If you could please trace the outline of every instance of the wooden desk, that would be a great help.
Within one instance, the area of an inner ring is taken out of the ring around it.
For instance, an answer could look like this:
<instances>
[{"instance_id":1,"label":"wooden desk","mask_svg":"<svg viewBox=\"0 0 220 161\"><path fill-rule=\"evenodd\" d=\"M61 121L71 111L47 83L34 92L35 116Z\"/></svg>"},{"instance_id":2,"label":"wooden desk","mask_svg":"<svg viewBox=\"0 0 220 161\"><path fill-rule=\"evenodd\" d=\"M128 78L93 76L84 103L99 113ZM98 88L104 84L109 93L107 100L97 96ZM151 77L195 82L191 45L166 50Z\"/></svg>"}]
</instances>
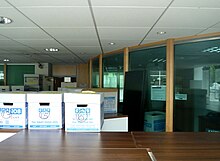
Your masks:
<instances>
[{"instance_id":1,"label":"wooden desk","mask_svg":"<svg viewBox=\"0 0 220 161\"><path fill-rule=\"evenodd\" d=\"M162 160L163 161L177 161L181 160L194 161L208 160L206 161L215 160L220 160L220 133L215 133L199 132L195 133L191 132L187 132L159 133L152 133L134 132L133 134L136 142L136 146L139 148L143 148L150 147L158 161Z\"/></svg>"},{"instance_id":2,"label":"wooden desk","mask_svg":"<svg viewBox=\"0 0 220 161\"><path fill-rule=\"evenodd\" d=\"M212 160L220 160L220 133L158 133L142 132L120 133L110 132L112 133L67 133L62 130L22 130L10 138L0 143L0 160L3 161L42 161L74 161L87 161L85 160L94 161L150 161L146 148L150 148L158 161L180 161L185 160L189 161Z\"/></svg>"}]
</instances>

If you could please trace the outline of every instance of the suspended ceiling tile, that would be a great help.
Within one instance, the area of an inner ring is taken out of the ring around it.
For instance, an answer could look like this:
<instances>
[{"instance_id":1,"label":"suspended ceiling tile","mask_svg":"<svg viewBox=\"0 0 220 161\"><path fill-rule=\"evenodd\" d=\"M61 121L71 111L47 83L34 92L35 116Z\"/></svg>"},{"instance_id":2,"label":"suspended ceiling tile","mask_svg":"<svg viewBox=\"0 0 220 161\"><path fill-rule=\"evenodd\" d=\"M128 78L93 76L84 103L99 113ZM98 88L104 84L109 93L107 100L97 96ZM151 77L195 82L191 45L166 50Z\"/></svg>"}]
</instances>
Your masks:
<instances>
[{"instance_id":1,"label":"suspended ceiling tile","mask_svg":"<svg viewBox=\"0 0 220 161\"><path fill-rule=\"evenodd\" d=\"M2 15L11 19L12 19L13 22L9 24L5 25L1 25L1 28L17 27L35 27L35 25L29 20L25 17L19 12L13 8L1 8L0 11L0 15Z\"/></svg>"},{"instance_id":2,"label":"suspended ceiling tile","mask_svg":"<svg viewBox=\"0 0 220 161\"><path fill-rule=\"evenodd\" d=\"M133 7L128 8L124 8L116 7L118 8L111 7L109 8L94 8L94 13L97 25L99 26L97 27L150 27L153 25L164 10L164 8L131 8Z\"/></svg>"},{"instance_id":3,"label":"suspended ceiling tile","mask_svg":"<svg viewBox=\"0 0 220 161\"><path fill-rule=\"evenodd\" d=\"M41 30L38 28L0 28L0 33L5 36L13 39L49 39L50 37Z\"/></svg>"},{"instance_id":4,"label":"suspended ceiling tile","mask_svg":"<svg viewBox=\"0 0 220 161\"><path fill-rule=\"evenodd\" d=\"M171 7L192 7L201 8L199 7L204 8L220 8L220 5L219 0L176 0L172 3Z\"/></svg>"},{"instance_id":5,"label":"suspended ceiling tile","mask_svg":"<svg viewBox=\"0 0 220 161\"><path fill-rule=\"evenodd\" d=\"M157 42L162 40L160 39L147 39L147 38L140 44L145 44Z\"/></svg>"},{"instance_id":6,"label":"suspended ceiling tile","mask_svg":"<svg viewBox=\"0 0 220 161\"><path fill-rule=\"evenodd\" d=\"M0 40L8 40L8 38L2 35L1 34L3 33L0 33Z\"/></svg>"},{"instance_id":7,"label":"suspended ceiling tile","mask_svg":"<svg viewBox=\"0 0 220 161\"><path fill-rule=\"evenodd\" d=\"M215 25L211 27L214 28L219 28L219 32L220 30L220 21Z\"/></svg>"},{"instance_id":8,"label":"suspended ceiling tile","mask_svg":"<svg viewBox=\"0 0 220 161\"><path fill-rule=\"evenodd\" d=\"M36 51L32 48L28 48L30 47L19 45L21 46L0 46L0 48L6 50L6 51L10 51L11 53L15 53L23 51L21 52L32 52Z\"/></svg>"},{"instance_id":9,"label":"suspended ceiling tile","mask_svg":"<svg viewBox=\"0 0 220 161\"><path fill-rule=\"evenodd\" d=\"M205 29L201 29L179 28L153 28L146 38L147 39L162 40L170 38L176 38L180 37L196 35ZM161 35L157 33L159 32L166 32L166 33Z\"/></svg>"},{"instance_id":10,"label":"suspended ceiling tile","mask_svg":"<svg viewBox=\"0 0 220 161\"><path fill-rule=\"evenodd\" d=\"M14 5L19 7L24 6L86 6L88 5L88 1L86 0L34 0L36 1L30 0L8 0L10 3Z\"/></svg>"},{"instance_id":11,"label":"suspended ceiling tile","mask_svg":"<svg viewBox=\"0 0 220 161\"><path fill-rule=\"evenodd\" d=\"M111 39L113 40L109 39L103 39L102 42L102 44L105 49L105 47L118 48L116 49L121 48L127 47L131 46L136 45L140 42L139 38L138 40L129 40L125 39L117 40ZM109 42L113 42L115 43L114 45L110 45Z\"/></svg>"},{"instance_id":12,"label":"suspended ceiling tile","mask_svg":"<svg viewBox=\"0 0 220 161\"><path fill-rule=\"evenodd\" d=\"M155 0L157 1L153 0L93 0L91 1L93 6L143 6L160 7L165 7L172 1L170 0Z\"/></svg>"},{"instance_id":13,"label":"suspended ceiling tile","mask_svg":"<svg viewBox=\"0 0 220 161\"><path fill-rule=\"evenodd\" d=\"M41 27L88 27L93 27L93 23L89 8L90 7L42 7L38 8L36 7L33 7L29 8L19 8L21 11Z\"/></svg>"},{"instance_id":14,"label":"suspended ceiling tile","mask_svg":"<svg viewBox=\"0 0 220 161\"><path fill-rule=\"evenodd\" d=\"M0 8L11 8L11 5L6 2L7 1L1 0L0 1Z\"/></svg>"},{"instance_id":15,"label":"suspended ceiling tile","mask_svg":"<svg viewBox=\"0 0 220 161\"><path fill-rule=\"evenodd\" d=\"M86 46L99 46L98 39L61 39L57 38L61 43L68 47L69 46L77 46L81 47Z\"/></svg>"},{"instance_id":16,"label":"suspended ceiling tile","mask_svg":"<svg viewBox=\"0 0 220 161\"><path fill-rule=\"evenodd\" d=\"M160 27L183 28L206 28L215 24L219 21L220 13L220 9L197 9L177 8L171 8L166 11L166 12L158 22L155 27Z\"/></svg>"},{"instance_id":17,"label":"suspended ceiling tile","mask_svg":"<svg viewBox=\"0 0 220 161\"><path fill-rule=\"evenodd\" d=\"M19 42L31 47L49 47L47 48L53 47L58 48L62 46L59 44L59 43L52 39L34 39L30 40L24 39L25 40L20 39L22 40L18 39L20 40L16 40L19 41Z\"/></svg>"},{"instance_id":18,"label":"suspended ceiling tile","mask_svg":"<svg viewBox=\"0 0 220 161\"><path fill-rule=\"evenodd\" d=\"M0 47L13 47L17 46L22 47L22 45L15 41L8 39L6 40L0 40Z\"/></svg>"},{"instance_id":19,"label":"suspended ceiling tile","mask_svg":"<svg viewBox=\"0 0 220 161\"><path fill-rule=\"evenodd\" d=\"M27 57L23 55L18 56L20 55L11 55L13 56L8 55L3 57L2 56L2 60L0 58L0 63L3 59L9 59L9 63L19 63L32 62L35 60L30 57Z\"/></svg>"},{"instance_id":20,"label":"suspended ceiling tile","mask_svg":"<svg viewBox=\"0 0 220 161\"><path fill-rule=\"evenodd\" d=\"M150 28L138 28L132 27L128 28L124 27L120 27L110 28L111 27L101 28L102 27L98 28L99 34L101 39L112 39L113 41L116 40L122 40L120 39L127 40L137 40L137 39L141 40L145 34L149 31Z\"/></svg>"},{"instance_id":21,"label":"suspended ceiling tile","mask_svg":"<svg viewBox=\"0 0 220 161\"><path fill-rule=\"evenodd\" d=\"M99 46L92 46L94 47L89 46L85 46L81 48L73 46L69 46L67 47L73 51L73 52L78 54L82 53L91 54L97 55L101 54L101 50Z\"/></svg>"},{"instance_id":22,"label":"suspended ceiling tile","mask_svg":"<svg viewBox=\"0 0 220 161\"><path fill-rule=\"evenodd\" d=\"M80 60L74 56L70 55L69 56L63 57L58 56L54 56L54 61L55 59L58 63L58 59L61 63L61 61L67 63L73 63L77 61L78 62L82 63L82 60Z\"/></svg>"},{"instance_id":23,"label":"suspended ceiling tile","mask_svg":"<svg viewBox=\"0 0 220 161\"><path fill-rule=\"evenodd\" d=\"M205 34L209 33L220 32L220 28L210 28L206 30L205 30L199 34Z\"/></svg>"},{"instance_id":24,"label":"suspended ceiling tile","mask_svg":"<svg viewBox=\"0 0 220 161\"><path fill-rule=\"evenodd\" d=\"M80 39L97 39L97 37L96 33L95 28L85 28L82 27L78 28L44 28L48 33L57 39L77 39L75 40Z\"/></svg>"}]
</instances>

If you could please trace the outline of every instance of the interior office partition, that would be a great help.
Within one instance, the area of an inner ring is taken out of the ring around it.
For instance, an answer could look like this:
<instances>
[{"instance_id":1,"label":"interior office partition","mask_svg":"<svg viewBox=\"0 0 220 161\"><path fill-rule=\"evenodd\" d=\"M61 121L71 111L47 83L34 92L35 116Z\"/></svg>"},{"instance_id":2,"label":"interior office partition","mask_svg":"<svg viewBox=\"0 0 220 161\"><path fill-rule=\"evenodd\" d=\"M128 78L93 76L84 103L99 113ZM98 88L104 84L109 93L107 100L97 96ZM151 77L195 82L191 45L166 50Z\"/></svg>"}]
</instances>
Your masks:
<instances>
[{"instance_id":1,"label":"interior office partition","mask_svg":"<svg viewBox=\"0 0 220 161\"><path fill-rule=\"evenodd\" d=\"M119 97L118 97L120 102L123 102L123 96L124 78L124 62L123 64L124 55L121 53L117 54L112 54L103 56L103 76L103 83L102 87L105 88L117 88L119 92Z\"/></svg>"},{"instance_id":2,"label":"interior office partition","mask_svg":"<svg viewBox=\"0 0 220 161\"><path fill-rule=\"evenodd\" d=\"M205 131L220 131L220 89L220 37L209 39L200 39L192 41L188 41L180 43L175 44L175 89L174 112L174 131L190 132Z\"/></svg>"},{"instance_id":3,"label":"interior office partition","mask_svg":"<svg viewBox=\"0 0 220 161\"><path fill-rule=\"evenodd\" d=\"M4 65L0 65L0 85L4 85Z\"/></svg>"},{"instance_id":4,"label":"interior office partition","mask_svg":"<svg viewBox=\"0 0 220 161\"><path fill-rule=\"evenodd\" d=\"M166 128L169 132L176 131L202 131L218 131L216 127L217 125L210 126L210 118L211 116L219 118L218 90L217 89L219 82L213 82L213 80L218 81L219 69L219 48L219 43L215 44L215 43L209 45L209 49L205 44L201 43L208 40L209 41L219 41L220 36L220 32L216 33L212 33L200 35L177 38L169 39L152 43L128 47L126 48L126 58L124 61L125 67L124 72L131 71L145 70L160 73L166 73L166 86L169 87L169 92L166 88L166 101L162 107L166 106L166 111L161 111L166 113ZM183 108L178 111L177 106L179 104L183 104L182 100L189 98L193 98L193 102L201 100L201 105L204 100L206 101L206 108L208 108L208 112L204 114L199 114L195 121L189 121L188 116L193 117L195 113L185 112L195 105L188 108ZM186 89L193 85L193 88L197 88L197 83L201 85L201 80L196 78L195 73L201 73L201 68L203 71L203 77L210 77L202 81L202 86L206 86L207 91L201 92L201 98L196 97L194 100L195 93L198 93L198 90L193 92ZM99 73L94 78L94 73L91 71L92 85L96 84L100 84ZM189 68L190 64L194 63L196 67L189 69ZM202 50L203 56L201 60L197 56L201 54ZM187 93L182 93L178 90L182 88ZM201 42L198 46L194 46L193 43L198 43ZM99 71L92 66L92 71ZM204 93L206 93L206 99L204 99ZM111 54L113 54L117 51L112 51ZM187 122L183 126L183 121ZM196 49L198 52L193 53ZM175 48L175 52L174 54L173 48ZM186 54L182 55L183 51ZM99 62L98 57L96 62ZM90 60L94 61L96 58ZM205 126L211 127L209 129ZM188 113L189 115L185 114L183 113ZM183 116L177 116L183 114ZM167 62L172 62L168 64ZM203 64L202 68L201 63Z\"/></svg>"},{"instance_id":5,"label":"interior office partition","mask_svg":"<svg viewBox=\"0 0 220 161\"><path fill-rule=\"evenodd\" d=\"M99 76L100 78L99 71L99 58L94 58L92 61L92 74L91 72L92 78L92 88L98 88L99 86Z\"/></svg>"},{"instance_id":6,"label":"interior office partition","mask_svg":"<svg viewBox=\"0 0 220 161\"><path fill-rule=\"evenodd\" d=\"M166 47L162 46L158 47L143 49L141 50L131 51L129 55L129 71L125 75L124 98L124 114L128 114L128 121L129 131L165 131L165 123L166 101Z\"/></svg>"}]
</instances>

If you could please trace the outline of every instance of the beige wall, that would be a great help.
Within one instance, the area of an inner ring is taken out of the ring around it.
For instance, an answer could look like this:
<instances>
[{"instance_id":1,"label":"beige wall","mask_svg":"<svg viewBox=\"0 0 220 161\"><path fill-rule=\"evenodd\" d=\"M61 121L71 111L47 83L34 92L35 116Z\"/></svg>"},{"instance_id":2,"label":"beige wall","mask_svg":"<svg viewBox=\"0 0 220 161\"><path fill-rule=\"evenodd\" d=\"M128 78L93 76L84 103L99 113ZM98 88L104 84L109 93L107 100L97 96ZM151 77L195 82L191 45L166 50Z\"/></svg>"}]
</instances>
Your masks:
<instances>
[{"instance_id":1,"label":"beige wall","mask_svg":"<svg viewBox=\"0 0 220 161\"><path fill-rule=\"evenodd\" d=\"M52 75L55 76L63 76L61 77L66 76L76 76L76 69L77 69L75 65L53 65L52 70Z\"/></svg>"},{"instance_id":2,"label":"beige wall","mask_svg":"<svg viewBox=\"0 0 220 161\"><path fill-rule=\"evenodd\" d=\"M88 88L89 84L88 85L89 81L89 68L88 64L80 64L78 65L77 66L77 86L79 87L83 87Z\"/></svg>"}]
</instances>

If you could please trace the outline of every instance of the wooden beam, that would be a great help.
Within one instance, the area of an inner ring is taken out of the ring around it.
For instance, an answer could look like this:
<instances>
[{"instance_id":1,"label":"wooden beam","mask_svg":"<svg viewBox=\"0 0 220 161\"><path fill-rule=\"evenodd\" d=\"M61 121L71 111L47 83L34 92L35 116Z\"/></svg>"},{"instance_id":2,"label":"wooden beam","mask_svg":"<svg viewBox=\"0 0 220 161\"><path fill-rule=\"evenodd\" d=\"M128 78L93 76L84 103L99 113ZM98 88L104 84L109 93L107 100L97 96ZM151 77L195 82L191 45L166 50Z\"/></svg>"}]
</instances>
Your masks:
<instances>
[{"instance_id":1,"label":"wooden beam","mask_svg":"<svg viewBox=\"0 0 220 161\"><path fill-rule=\"evenodd\" d=\"M124 76L126 71L127 73L128 69L128 67L129 61L128 63L129 59L129 49L128 48L124 48Z\"/></svg>"},{"instance_id":2,"label":"wooden beam","mask_svg":"<svg viewBox=\"0 0 220 161\"><path fill-rule=\"evenodd\" d=\"M173 107L174 97L173 99L174 93L174 41L173 39L169 39L167 40L166 53L166 132L173 132Z\"/></svg>"},{"instance_id":3,"label":"wooden beam","mask_svg":"<svg viewBox=\"0 0 220 161\"><path fill-rule=\"evenodd\" d=\"M133 50L138 49L149 47L153 47L163 45L166 43L166 40L161 40L163 41L159 41L146 44L133 46L129 47L129 51Z\"/></svg>"},{"instance_id":4,"label":"wooden beam","mask_svg":"<svg viewBox=\"0 0 220 161\"><path fill-rule=\"evenodd\" d=\"M106 53L102 54L105 56L107 55L116 54L123 53L124 49L119 49L117 50L116 50Z\"/></svg>"},{"instance_id":5,"label":"wooden beam","mask_svg":"<svg viewBox=\"0 0 220 161\"><path fill-rule=\"evenodd\" d=\"M6 87L7 83L7 64L4 64L4 84Z\"/></svg>"},{"instance_id":6,"label":"wooden beam","mask_svg":"<svg viewBox=\"0 0 220 161\"><path fill-rule=\"evenodd\" d=\"M103 66L102 62L103 56L101 53L99 56L99 88L102 88L102 70Z\"/></svg>"},{"instance_id":7,"label":"wooden beam","mask_svg":"<svg viewBox=\"0 0 220 161\"><path fill-rule=\"evenodd\" d=\"M92 88L92 59L90 59L89 62L89 88Z\"/></svg>"}]
</instances>

